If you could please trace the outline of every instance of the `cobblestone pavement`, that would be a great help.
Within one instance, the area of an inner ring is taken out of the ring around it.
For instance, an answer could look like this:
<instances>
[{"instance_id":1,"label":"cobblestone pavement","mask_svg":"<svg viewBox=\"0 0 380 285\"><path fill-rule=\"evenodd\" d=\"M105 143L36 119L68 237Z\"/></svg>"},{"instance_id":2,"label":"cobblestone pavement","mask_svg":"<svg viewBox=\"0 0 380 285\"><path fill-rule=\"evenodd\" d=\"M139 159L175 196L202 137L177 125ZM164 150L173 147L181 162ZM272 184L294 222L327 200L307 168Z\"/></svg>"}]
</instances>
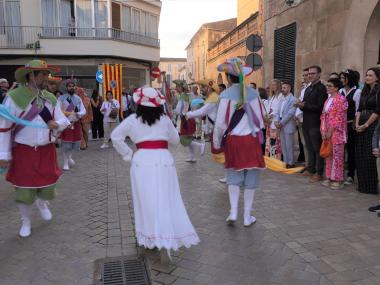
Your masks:
<instances>
[{"instance_id":1,"label":"cobblestone pavement","mask_svg":"<svg viewBox=\"0 0 380 285\"><path fill-rule=\"evenodd\" d=\"M367 285L380 284L380 219L374 214L367 211L368 206L376 204L379 197L355 193L352 186L339 191L333 191L314 184L309 184L303 177L295 175L287 176L267 171L263 173L261 189L257 192L254 213L258 222L250 228L243 228L241 216L235 227L226 226L225 221L228 211L228 197L225 185L219 183L217 179L223 176L223 169L212 162L208 154L195 164L184 163L185 154L183 147L178 147L176 154L177 166L183 197L191 219L201 239L201 243L197 246L173 253L173 266L163 266L158 261L158 252L146 251L145 255L154 284L305 284ZM51 222L42 222L35 208L33 214L33 230L31 238L22 239L17 236L20 223L12 188L0 177L0 285L43 284L93 284L96 259L123 255L135 257L137 253L132 222L128 167L112 149L99 150L100 142L91 142L90 149L76 153L77 164L73 170L65 173L59 183L57 198L50 204L54 217Z\"/></svg>"}]
</instances>

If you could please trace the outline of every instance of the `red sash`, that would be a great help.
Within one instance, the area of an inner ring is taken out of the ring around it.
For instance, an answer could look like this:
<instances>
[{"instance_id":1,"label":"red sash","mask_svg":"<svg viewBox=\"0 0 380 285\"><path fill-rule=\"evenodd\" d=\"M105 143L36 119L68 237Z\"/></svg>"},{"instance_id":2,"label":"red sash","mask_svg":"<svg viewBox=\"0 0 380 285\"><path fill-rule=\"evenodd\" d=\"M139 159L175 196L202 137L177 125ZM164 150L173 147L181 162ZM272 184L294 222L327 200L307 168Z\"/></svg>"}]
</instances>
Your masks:
<instances>
[{"instance_id":1,"label":"red sash","mask_svg":"<svg viewBox=\"0 0 380 285\"><path fill-rule=\"evenodd\" d=\"M145 141L136 144L137 149L168 149L168 142L166 141Z\"/></svg>"}]
</instances>

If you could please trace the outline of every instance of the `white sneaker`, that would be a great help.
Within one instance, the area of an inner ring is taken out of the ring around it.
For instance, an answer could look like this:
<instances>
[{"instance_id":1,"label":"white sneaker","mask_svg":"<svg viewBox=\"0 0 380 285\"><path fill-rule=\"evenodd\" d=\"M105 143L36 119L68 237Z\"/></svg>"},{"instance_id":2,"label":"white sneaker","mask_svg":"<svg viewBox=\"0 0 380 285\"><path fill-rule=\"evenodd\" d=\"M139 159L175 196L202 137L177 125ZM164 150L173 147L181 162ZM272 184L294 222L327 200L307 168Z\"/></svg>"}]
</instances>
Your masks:
<instances>
[{"instance_id":1,"label":"white sneaker","mask_svg":"<svg viewBox=\"0 0 380 285\"><path fill-rule=\"evenodd\" d=\"M248 216L244 217L244 227L248 227L252 225L256 222L256 218L253 216Z\"/></svg>"},{"instance_id":2,"label":"white sneaker","mask_svg":"<svg viewBox=\"0 0 380 285\"><path fill-rule=\"evenodd\" d=\"M205 143L201 143L203 144L200 146L200 152L201 156L203 156L205 152L205 148L206 144Z\"/></svg>"},{"instance_id":3,"label":"white sneaker","mask_svg":"<svg viewBox=\"0 0 380 285\"><path fill-rule=\"evenodd\" d=\"M52 218L52 214L48 207L49 203L50 202L41 199L37 199L36 201L36 205L40 212L41 218L46 221L50 221Z\"/></svg>"},{"instance_id":4,"label":"white sneaker","mask_svg":"<svg viewBox=\"0 0 380 285\"><path fill-rule=\"evenodd\" d=\"M75 165L75 162L71 157L68 161L69 166L71 167Z\"/></svg>"},{"instance_id":5,"label":"white sneaker","mask_svg":"<svg viewBox=\"0 0 380 285\"><path fill-rule=\"evenodd\" d=\"M99 147L102 149L104 149L109 148L108 144L104 144L104 143Z\"/></svg>"},{"instance_id":6,"label":"white sneaker","mask_svg":"<svg viewBox=\"0 0 380 285\"><path fill-rule=\"evenodd\" d=\"M237 218L237 213L232 213L230 210L230 213L226 220L227 224L232 225L236 222Z\"/></svg>"},{"instance_id":7,"label":"white sneaker","mask_svg":"<svg viewBox=\"0 0 380 285\"><path fill-rule=\"evenodd\" d=\"M225 177L218 180L221 184L222 183L225 184L226 182L226 178Z\"/></svg>"},{"instance_id":8,"label":"white sneaker","mask_svg":"<svg viewBox=\"0 0 380 285\"><path fill-rule=\"evenodd\" d=\"M22 225L19 232L20 237L25 238L30 236L31 234L31 223L30 219L23 219L22 221Z\"/></svg>"},{"instance_id":9,"label":"white sneaker","mask_svg":"<svg viewBox=\"0 0 380 285\"><path fill-rule=\"evenodd\" d=\"M63 168L61 168L65 171L69 171L70 169L69 164L68 163L64 163Z\"/></svg>"}]
</instances>

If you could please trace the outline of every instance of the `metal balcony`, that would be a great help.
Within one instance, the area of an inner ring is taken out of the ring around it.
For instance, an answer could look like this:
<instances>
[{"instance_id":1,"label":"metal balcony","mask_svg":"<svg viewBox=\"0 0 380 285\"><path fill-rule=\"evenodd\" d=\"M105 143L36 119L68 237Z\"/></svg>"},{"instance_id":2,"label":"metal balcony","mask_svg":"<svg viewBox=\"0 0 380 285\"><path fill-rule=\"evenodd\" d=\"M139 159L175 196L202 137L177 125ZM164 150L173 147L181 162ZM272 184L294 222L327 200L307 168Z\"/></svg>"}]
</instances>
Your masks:
<instances>
[{"instance_id":1,"label":"metal balcony","mask_svg":"<svg viewBox=\"0 0 380 285\"><path fill-rule=\"evenodd\" d=\"M160 44L160 40L156 38L116 29L110 28L82 28L60 27L43 27L21 26L0 26L0 49L39 49L39 39L64 39L73 40L77 39L100 40L113 40L159 48Z\"/></svg>"}]
</instances>

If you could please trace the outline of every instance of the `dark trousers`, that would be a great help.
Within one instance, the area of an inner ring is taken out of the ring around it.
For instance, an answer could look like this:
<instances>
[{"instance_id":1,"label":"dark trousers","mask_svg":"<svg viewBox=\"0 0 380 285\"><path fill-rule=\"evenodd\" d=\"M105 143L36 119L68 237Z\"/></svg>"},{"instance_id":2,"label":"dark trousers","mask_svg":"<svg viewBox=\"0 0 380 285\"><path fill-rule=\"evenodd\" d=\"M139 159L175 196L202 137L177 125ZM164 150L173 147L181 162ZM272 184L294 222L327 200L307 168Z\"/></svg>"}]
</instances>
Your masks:
<instances>
[{"instance_id":1,"label":"dark trousers","mask_svg":"<svg viewBox=\"0 0 380 285\"><path fill-rule=\"evenodd\" d=\"M94 116L94 118L91 124L92 132L92 137L93 139L102 138L104 137L103 119L103 116Z\"/></svg>"},{"instance_id":2,"label":"dark trousers","mask_svg":"<svg viewBox=\"0 0 380 285\"><path fill-rule=\"evenodd\" d=\"M266 141L266 128L262 129L263 133L264 141L262 145L261 144L262 148L262 152L264 156L265 153Z\"/></svg>"},{"instance_id":3,"label":"dark trousers","mask_svg":"<svg viewBox=\"0 0 380 285\"><path fill-rule=\"evenodd\" d=\"M308 128L304 126L303 125L303 129L306 146L308 150L308 164L307 168L309 172L314 173L316 173L322 176L323 174L324 163L324 159L320 156L320 148L322 143L322 139L321 135L320 130L319 128Z\"/></svg>"},{"instance_id":4,"label":"dark trousers","mask_svg":"<svg viewBox=\"0 0 380 285\"><path fill-rule=\"evenodd\" d=\"M353 178L354 178L355 174L356 165L355 164L355 142L356 132L353 128L353 123L348 123L347 126L348 138L346 146L347 153L348 171L347 176Z\"/></svg>"},{"instance_id":5,"label":"dark trousers","mask_svg":"<svg viewBox=\"0 0 380 285\"><path fill-rule=\"evenodd\" d=\"M298 126L297 129L297 133L299 148L299 154L297 160L299 162L305 162L305 156L304 149L301 138L300 134L300 130Z\"/></svg>"}]
</instances>

